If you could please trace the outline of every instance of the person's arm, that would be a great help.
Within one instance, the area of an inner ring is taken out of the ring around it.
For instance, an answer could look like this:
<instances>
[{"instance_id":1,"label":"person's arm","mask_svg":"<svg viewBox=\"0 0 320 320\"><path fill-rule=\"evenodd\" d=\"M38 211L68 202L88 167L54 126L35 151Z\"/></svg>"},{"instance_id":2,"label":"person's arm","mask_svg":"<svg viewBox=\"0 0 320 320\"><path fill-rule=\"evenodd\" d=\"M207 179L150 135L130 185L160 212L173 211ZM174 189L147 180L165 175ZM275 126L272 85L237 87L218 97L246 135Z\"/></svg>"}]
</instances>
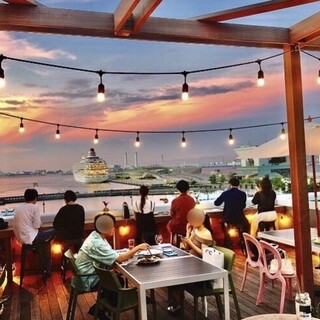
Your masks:
<instances>
[{"instance_id":1,"label":"person's arm","mask_svg":"<svg viewBox=\"0 0 320 320\"><path fill-rule=\"evenodd\" d=\"M34 207L33 224L34 228L39 229L42 223L40 214L40 210L38 206L34 206Z\"/></svg>"},{"instance_id":2,"label":"person's arm","mask_svg":"<svg viewBox=\"0 0 320 320\"><path fill-rule=\"evenodd\" d=\"M59 229L61 227L62 223L61 219L62 217L61 212L61 208L56 215L53 222L53 226L55 229Z\"/></svg>"},{"instance_id":3,"label":"person's arm","mask_svg":"<svg viewBox=\"0 0 320 320\"><path fill-rule=\"evenodd\" d=\"M252 203L255 205L259 204L260 200L260 195L259 197L260 193L258 192L256 192L252 200Z\"/></svg>"},{"instance_id":4,"label":"person's arm","mask_svg":"<svg viewBox=\"0 0 320 320\"><path fill-rule=\"evenodd\" d=\"M243 209L246 208L246 201L247 197L245 192L243 192L243 204L242 205Z\"/></svg>"},{"instance_id":5,"label":"person's arm","mask_svg":"<svg viewBox=\"0 0 320 320\"><path fill-rule=\"evenodd\" d=\"M150 247L149 246L147 243L143 243L139 245L124 253L119 255L116 260L116 262L122 263L122 262L127 260L134 256L137 252L142 250L146 250Z\"/></svg>"},{"instance_id":6,"label":"person's arm","mask_svg":"<svg viewBox=\"0 0 320 320\"><path fill-rule=\"evenodd\" d=\"M214 205L216 206L220 206L224 201L224 192L214 201Z\"/></svg>"},{"instance_id":7,"label":"person's arm","mask_svg":"<svg viewBox=\"0 0 320 320\"><path fill-rule=\"evenodd\" d=\"M171 217L174 217L175 216L175 212L177 207L175 198L172 202L170 210L170 212L169 212Z\"/></svg>"}]
</instances>

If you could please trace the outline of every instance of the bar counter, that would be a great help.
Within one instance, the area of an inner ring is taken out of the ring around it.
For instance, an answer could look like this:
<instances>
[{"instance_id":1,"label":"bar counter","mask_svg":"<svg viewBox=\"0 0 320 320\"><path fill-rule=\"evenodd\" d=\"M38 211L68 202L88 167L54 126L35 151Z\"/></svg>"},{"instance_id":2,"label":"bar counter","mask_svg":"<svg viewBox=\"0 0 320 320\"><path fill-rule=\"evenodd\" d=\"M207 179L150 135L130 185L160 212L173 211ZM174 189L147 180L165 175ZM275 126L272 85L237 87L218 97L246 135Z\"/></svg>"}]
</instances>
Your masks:
<instances>
[{"instance_id":1,"label":"bar counter","mask_svg":"<svg viewBox=\"0 0 320 320\"><path fill-rule=\"evenodd\" d=\"M8 282L13 282L13 277L12 266L13 262L20 258L21 250L21 246L15 239L12 226L7 229L0 231L0 240L3 244L5 251L5 260L7 271ZM116 230L113 238L107 240L112 243L114 248L120 248L127 247L128 239L135 238L136 229L135 225L135 221L133 217L126 219L118 216L116 219ZM218 209L214 209L207 212L210 216L210 220L213 232L213 236L218 245L223 245L224 237L221 227L222 211ZM158 232L162 234L165 242L170 242L170 235L166 227L167 224L170 219L169 214L159 213L154 216L158 227ZM278 217L276 225L278 229L288 228L293 227L289 225L287 226L280 223L287 211L285 206L279 206L275 209L278 213ZM52 246L53 267L57 266L57 265L61 259L61 251L55 249L55 242ZM85 221L85 236L87 236L90 232L94 230L94 225L93 218L90 218ZM256 212L256 208L246 208L245 213L250 222L250 216ZM40 230L52 228L52 222L47 222L42 224ZM33 261L29 263L35 263Z\"/></svg>"}]
</instances>

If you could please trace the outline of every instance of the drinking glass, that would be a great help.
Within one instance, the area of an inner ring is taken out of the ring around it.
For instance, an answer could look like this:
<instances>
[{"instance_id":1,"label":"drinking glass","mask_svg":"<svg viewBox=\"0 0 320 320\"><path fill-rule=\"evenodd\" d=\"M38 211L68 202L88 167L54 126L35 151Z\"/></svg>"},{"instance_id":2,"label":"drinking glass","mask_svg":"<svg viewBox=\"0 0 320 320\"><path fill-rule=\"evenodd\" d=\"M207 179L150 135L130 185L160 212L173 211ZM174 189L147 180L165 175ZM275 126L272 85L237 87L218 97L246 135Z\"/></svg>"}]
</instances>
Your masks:
<instances>
[{"instance_id":1,"label":"drinking glass","mask_svg":"<svg viewBox=\"0 0 320 320\"><path fill-rule=\"evenodd\" d=\"M155 237L155 242L159 245L163 242L163 238L161 234L157 234Z\"/></svg>"},{"instance_id":2,"label":"drinking glass","mask_svg":"<svg viewBox=\"0 0 320 320\"><path fill-rule=\"evenodd\" d=\"M129 250L130 250L135 247L135 239L131 238L133 239L128 239L128 246Z\"/></svg>"}]
</instances>

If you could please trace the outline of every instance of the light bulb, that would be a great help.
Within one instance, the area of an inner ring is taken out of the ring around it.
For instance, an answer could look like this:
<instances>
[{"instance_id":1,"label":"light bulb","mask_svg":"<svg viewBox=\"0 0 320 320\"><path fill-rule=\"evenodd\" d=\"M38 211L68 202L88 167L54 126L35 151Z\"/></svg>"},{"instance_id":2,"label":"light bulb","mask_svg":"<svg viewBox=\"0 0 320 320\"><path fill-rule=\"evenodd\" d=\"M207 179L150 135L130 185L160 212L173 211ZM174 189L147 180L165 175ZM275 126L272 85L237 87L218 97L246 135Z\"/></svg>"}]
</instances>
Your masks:
<instances>
[{"instance_id":1,"label":"light bulb","mask_svg":"<svg viewBox=\"0 0 320 320\"><path fill-rule=\"evenodd\" d=\"M139 132L137 132L137 134L135 142L135 147L139 147L140 145L140 141Z\"/></svg>"},{"instance_id":2,"label":"light bulb","mask_svg":"<svg viewBox=\"0 0 320 320\"><path fill-rule=\"evenodd\" d=\"M93 143L94 141L94 144L98 144L99 140L98 134L98 130L96 130L96 134L95 135Z\"/></svg>"},{"instance_id":3,"label":"light bulb","mask_svg":"<svg viewBox=\"0 0 320 320\"><path fill-rule=\"evenodd\" d=\"M181 147L185 148L187 145L186 139L184 135L184 131L182 134Z\"/></svg>"},{"instance_id":4,"label":"light bulb","mask_svg":"<svg viewBox=\"0 0 320 320\"><path fill-rule=\"evenodd\" d=\"M4 78L1 78L0 76L0 88L4 88L6 83Z\"/></svg>"},{"instance_id":5,"label":"light bulb","mask_svg":"<svg viewBox=\"0 0 320 320\"><path fill-rule=\"evenodd\" d=\"M230 129L230 131L228 139L228 143L231 145L235 144L234 143L234 139L232 133L232 129Z\"/></svg>"},{"instance_id":6,"label":"light bulb","mask_svg":"<svg viewBox=\"0 0 320 320\"><path fill-rule=\"evenodd\" d=\"M3 88L5 85L5 78L4 69L2 67L2 62L4 58L4 57L1 53L0 58L0 88Z\"/></svg>"},{"instance_id":7,"label":"light bulb","mask_svg":"<svg viewBox=\"0 0 320 320\"><path fill-rule=\"evenodd\" d=\"M24 125L23 122L23 118L21 118L19 129L19 132L22 133L25 131Z\"/></svg>"},{"instance_id":8,"label":"light bulb","mask_svg":"<svg viewBox=\"0 0 320 320\"><path fill-rule=\"evenodd\" d=\"M282 123L282 128L280 134L280 138L281 140L285 140L286 138L286 134L285 130L283 126L283 125Z\"/></svg>"},{"instance_id":9,"label":"light bulb","mask_svg":"<svg viewBox=\"0 0 320 320\"><path fill-rule=\"evenodd\" d=\"M258 77L257 84L260 88L261 87L265 85L264 72L261 70L258 71Z\"/></svg>"},{"instance_id":10,"label":"light bulb","mask_svg":"<svg viewBox=\"0 0 320 320\"><path fill-rule=\"evenodd\" d=\"M59 125L57 125L57 127L55 137L56 139L60 139L60 134Z\"/></svg>"},{"instance_id":11,"label":"light bulb","mask_svg":"<svg viewBox=\"0 0 320 320\"><path fill-rule=\"evenodd\" d=\"M103 102L105 99L105 88L103 83L102 82L103 71L101 69L98 73L100 78L100 84L98 85L98 89L97 98L98 102Z\"/></svg>"},{"instance_id":12,"label":"light bulb","mask_svg":"<svg viewBox=\"0 0 320 320\"><path fill-rule=\"evenodd\" d=\"M189 87L186 80L187 80L187 74L188 74L185 70L182 74L184 77L184 82L182 86L182 90L181 99L184 101L188 100L189 96Z\"/></svg>"}]
</instances>

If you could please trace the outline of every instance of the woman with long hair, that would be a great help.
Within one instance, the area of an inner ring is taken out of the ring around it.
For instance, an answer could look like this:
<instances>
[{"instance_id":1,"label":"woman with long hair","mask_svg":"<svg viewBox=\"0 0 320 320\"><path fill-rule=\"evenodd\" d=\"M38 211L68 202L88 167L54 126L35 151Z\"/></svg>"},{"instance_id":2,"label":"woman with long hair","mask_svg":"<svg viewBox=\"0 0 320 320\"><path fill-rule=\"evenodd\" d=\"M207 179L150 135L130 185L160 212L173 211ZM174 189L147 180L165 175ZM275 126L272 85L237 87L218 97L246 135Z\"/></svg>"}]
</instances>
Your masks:
<instances>
[{"instance_id":1,"label":"woman with long hair","mask_svg":"<svg viewBox=\"0 0 320 320\"><path fill-rule=\"evenodd\" d=\"M146 186L141 186L139 191L140 193L140 200L135 202L133 209L136 222L137 232L136 240L138 244L144 242L151 244L155 244L155 236L157 233L157 226L154 217L155 203L149 200L148 201L149 188Z\"/></svg>"},{"instance_id":2,"label":"woman with long hair","mask_svg":"<svg viewBox=\"0 0 320 320\"><path fill-rule=\"evenodd\" d=\"M275 206L276 194L272 187L272 183L268 177L264 177L260 182L260 189L254 196L252 200L253 204L257 205L258 212L252 217L251 223L250 234L255 237L258 230L259 224L261 222L271 222L277 220L277 214L275 210Z\"/></svg>"}]
</instances>

